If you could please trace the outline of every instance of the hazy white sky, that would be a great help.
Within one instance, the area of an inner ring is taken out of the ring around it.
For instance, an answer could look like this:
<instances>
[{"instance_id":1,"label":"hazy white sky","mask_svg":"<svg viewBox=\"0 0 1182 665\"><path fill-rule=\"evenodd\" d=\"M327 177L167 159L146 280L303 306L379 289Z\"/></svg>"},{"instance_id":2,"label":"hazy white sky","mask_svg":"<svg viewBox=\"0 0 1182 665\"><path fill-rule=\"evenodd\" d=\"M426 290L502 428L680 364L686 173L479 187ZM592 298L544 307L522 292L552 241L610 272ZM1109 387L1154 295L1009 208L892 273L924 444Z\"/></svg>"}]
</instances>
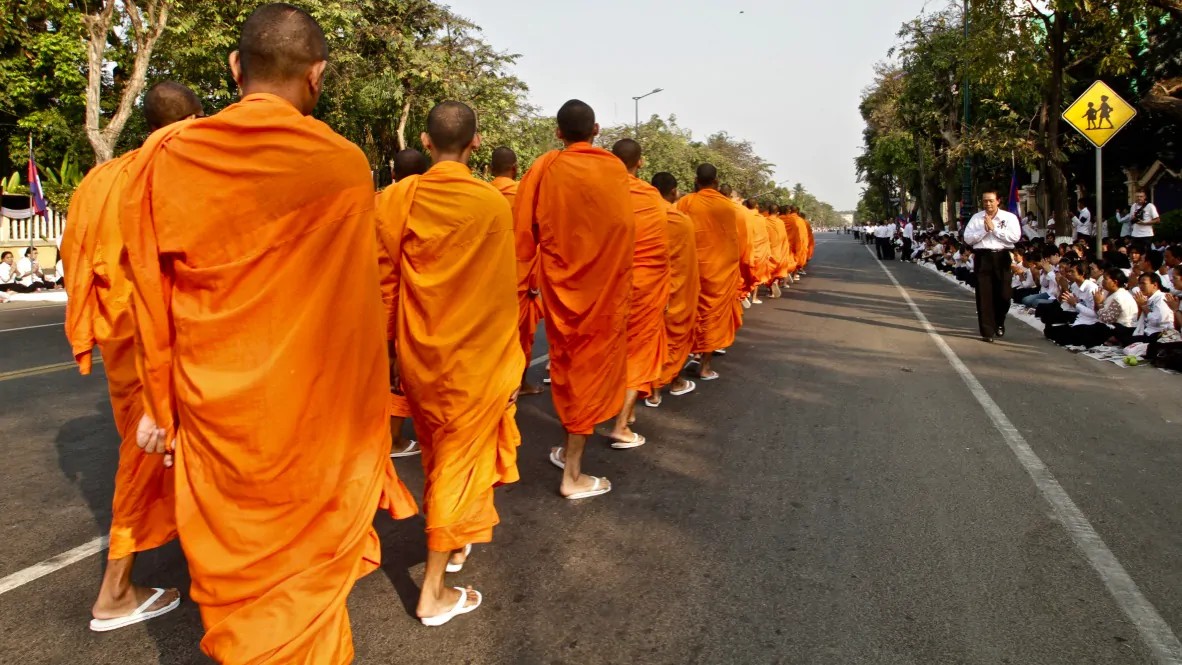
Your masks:
<instances>
[{"instance_id":1,"label":"hazy white sky","mask_svg":"<svg viewBox=\"0 0 1182 665\"><path fill-rule=\"evenodd\" d=\"M551 115L570 97L591 103L603 125L634 121L633 98L659 87L665 91L641 101L640 117L673 115L700 140L719 129L752 142L760 155L776 164L776 179L802 183L814 194L841 210L853 210L861 192L852 163L860 145L863 125L857 110L861 90L872 81L874 63L885 57L901 24L924 9L924 0L494 0L440 0L484 29L487 40L498 49L522 54L515 71L531 88L530 99ZM945 0L927 0L933 10Z\"/></svg>"}]
</instances>

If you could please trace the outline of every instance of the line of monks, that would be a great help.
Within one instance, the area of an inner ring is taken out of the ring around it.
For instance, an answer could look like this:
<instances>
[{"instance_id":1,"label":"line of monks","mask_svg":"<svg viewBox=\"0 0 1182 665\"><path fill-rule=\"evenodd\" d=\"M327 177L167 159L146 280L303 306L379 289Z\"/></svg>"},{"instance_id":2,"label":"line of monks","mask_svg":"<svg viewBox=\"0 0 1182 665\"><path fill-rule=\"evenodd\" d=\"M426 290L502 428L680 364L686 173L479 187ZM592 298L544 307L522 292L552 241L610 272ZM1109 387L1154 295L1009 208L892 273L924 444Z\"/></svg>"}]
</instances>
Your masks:
<instances>
[{"instance_id":1,"label":"line of monks","mask_svg":"<svg viewBox=\"0 0 1182 665\"><path fill-rule=\"evenodd\" d=\"M345 599L356 580L379 566L379 542L371 522L379 508L399 519L418 514L417 502L397 476L390 456L421 451L428 553L418 617L433 627L480 606L479 591L446 585L446 573L463 569L473 544L488 543L498 522L493 488L518 480L515 402L523 390L537 322L545 322L554 406L567 435L549 459L564 471L558 491L570 500L608 493L610 482L582 472L583 449L598 424L615 419L608 436L618 450L645 444L632 428L638 398L659 407L662 387L679 396L696 388L682 370L695 361L702 382L719 378L710 360L733 343L744 309L797 281L813 251L812 230L796 210L747 201L720 185L713 165L698 167L694 193L679 197L677 179L665 172L641 181L642 146L624 138L609 152L591 145L599 130L592 108L574 99L558 111L556 131L565 148L541 156L517 183L517 158L507 147L493 152L491 184L473 177L467 161L480 146L476 114L462 102L442 102L431 111L421 140L434 165L412 150L397 155L394 184L375 196L369 166L362 151L311 116L321 91L329 50L315 19L291 5L275 2L252 12L229 63L241 101L206 119L193 92L174 82L156 84L144 97L144 115L153 132L142 147L92 169L74 195L62 244L68 287L67 334L82 374L90 373L94 346L101 350L121 439L108 561L90 625L96 632L116 629L164 614L181 602L177 589L147 589L130 583L135 554L180 537L206 632L201 649L220 664L348 663L354 655ZM392 441L406 417L413 419L419 442Z\"/></svg>"}]
</instances>

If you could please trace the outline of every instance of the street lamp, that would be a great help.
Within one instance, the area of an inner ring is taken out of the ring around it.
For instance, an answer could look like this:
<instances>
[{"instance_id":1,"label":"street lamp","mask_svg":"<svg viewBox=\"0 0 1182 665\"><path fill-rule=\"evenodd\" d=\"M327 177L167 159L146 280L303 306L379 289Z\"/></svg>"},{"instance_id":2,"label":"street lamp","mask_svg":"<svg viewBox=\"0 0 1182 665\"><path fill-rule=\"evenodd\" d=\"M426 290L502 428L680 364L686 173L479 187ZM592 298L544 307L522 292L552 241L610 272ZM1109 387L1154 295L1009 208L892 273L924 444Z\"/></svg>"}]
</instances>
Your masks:
<instances>
[{"instance_id":1,"label":"street lamp","mask_svg":"<svg viewBox=\"0 0 1182 665\"><path fill-rule=\"evenodd\" d=\"M635 104L635 130L636 138L639 139L639 101L644 98L661 92L664 90L660 88L657 88L650 92L640 96L633 97Z\"/></svg>"},{"instance_id":2,"label":"street lamp","mask_svg":"<svg viewBox=\"0 0 1182 665\"><path fill-rule=\"evenodd\" d=\"M961 138L962 143L968 140L969 118L971 108L969 95L970 79L968 58L969 26L969 0L964 0L963 30L964 34L964 51L966 55L964 64L963 107ZM967 228L968 222L972 215L972 204L971 158L967 150L964 157L963 173L961 218L962 228Z\"/></svg>"}]
</instances>

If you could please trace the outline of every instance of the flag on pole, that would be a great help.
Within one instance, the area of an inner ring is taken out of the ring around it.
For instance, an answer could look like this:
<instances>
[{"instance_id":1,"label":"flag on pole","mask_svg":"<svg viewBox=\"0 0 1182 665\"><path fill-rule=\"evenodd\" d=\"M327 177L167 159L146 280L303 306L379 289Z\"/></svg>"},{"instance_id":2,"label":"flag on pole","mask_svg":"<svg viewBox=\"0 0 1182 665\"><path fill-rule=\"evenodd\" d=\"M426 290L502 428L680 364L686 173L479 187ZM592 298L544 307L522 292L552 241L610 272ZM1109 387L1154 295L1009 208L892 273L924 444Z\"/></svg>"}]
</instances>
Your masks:
<instances>
[{"instance_id":1,"label":"flag on pole","mask_svg":"<svg viewBox=\"0 0 1182 665\"><path fill-rule=\"evenodd\" d=\"M1009 195L1008 210L1016 216L1020 216L1018 180L1016 170L1015 168L1012 173L1012 177Z\"/></svg>"},{"instance_id":2,"label":"flag on pole","mask_svg":"<svg viewBox=\"0 0 1182 665\"><path fill-rule=\"evenodd\" d=\"M47 211L47 205L44 194L34 156L32 138L30 134L29 147L28 176L30 196L35 214L44 215Z\"/></svg>"}]
</instances>

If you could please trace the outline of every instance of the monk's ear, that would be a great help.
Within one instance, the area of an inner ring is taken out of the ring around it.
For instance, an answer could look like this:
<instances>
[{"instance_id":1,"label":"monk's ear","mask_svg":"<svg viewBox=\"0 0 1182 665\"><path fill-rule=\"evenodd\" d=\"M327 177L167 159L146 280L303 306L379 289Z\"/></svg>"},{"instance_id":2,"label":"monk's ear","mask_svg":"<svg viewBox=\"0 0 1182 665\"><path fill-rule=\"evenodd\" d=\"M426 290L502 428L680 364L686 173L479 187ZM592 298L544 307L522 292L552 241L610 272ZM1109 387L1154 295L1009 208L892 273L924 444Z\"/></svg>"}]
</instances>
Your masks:
<instances>
[{"instance_id":1,"label":"monk's ear","mask_svg":"<svg viewBox=\"0 0 1182 665\"><path fill-rule=\"evenodd\" d=\"M242 92L244 87L243 83L239 51L235 50L229 56L228 60L232 76L240 92L240 95L245 94Z\"/></svg>"},{"instance_id":2,"label":"monk's ear","mask_svg":"<svg viewBox=\"0 0 1182 665\"><path fill-rule=\"evenodd\" d=\"M478 150L482 144L482 137L480 133L476 133L472 141L469 146L471 151L474 152Z\"/></svg>"},{"instance_id":3,"label":"monk's ear","mask_svg":"<svg viewBox=\"0 0 1182 665\"><path fill-rule=\"evenodd\" d=\"M600 127L599 123L595 123L592 135L591 136L592 139L598 136L600 132Z\"/></svg>"},{"instance_id":4,"label":"monk's ear","mask_svg":"<svg viewBox=\"0 0 1182 665\"><path fill-rule=\"evenodd\" d=\"M645 158L641 157L638 162L637 167L638 169L642 169L645 165Z\"/></svg>"},{"instance_id":5,"label":"monk's ear","mask_svg":"<svg viewBox=\"0 0 1182 665\"><path fill-rule=\"evenodd\" d=\"M555 130L555 137L561 141L565 141L565 138L561 129L562 128L556 127Z\"/></svg>"},{"instance_id":6,"label":"monk's ear","mask_svg":"<svg viewBox=\"0 0 1182 665\"><path fill-rule=\"evenodd\" d=\"M431 152L433 147L431 143L429 135L425 132L420 134L420 141L425 150L429 153Z\"/></svg>"},{"instance_id":7,"label":"monk's ear","mask_svg":"<svg viewBox=\"0 0 1182 665\"><path fill-rule=\"evenodd\" d=\"M312 64L307 73L307 82L314 100L318 101L322 90L326 71L327 61L323 60Z\"/></svg>"}]
</instances>

